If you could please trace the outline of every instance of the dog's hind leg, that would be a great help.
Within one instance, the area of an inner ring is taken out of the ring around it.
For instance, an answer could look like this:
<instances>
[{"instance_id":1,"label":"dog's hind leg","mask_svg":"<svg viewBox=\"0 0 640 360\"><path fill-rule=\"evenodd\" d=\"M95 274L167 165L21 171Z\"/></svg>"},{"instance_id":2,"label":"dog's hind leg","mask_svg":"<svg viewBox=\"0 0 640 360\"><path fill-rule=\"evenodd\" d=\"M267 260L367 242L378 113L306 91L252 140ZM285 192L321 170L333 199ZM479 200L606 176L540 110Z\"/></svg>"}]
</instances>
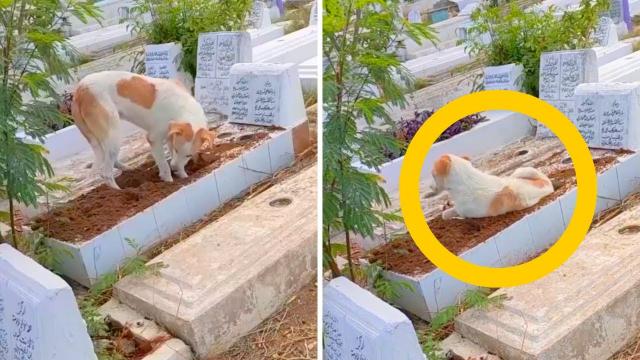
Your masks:
<instances>
[{"instance_id":1,"label":"dog's hind leg","mask_svg":"<svg viewBox=\"0 0 640 360\"><path fill-rule=\"evenodd\" d=\"M93 148L96 159L95 165L95 169L101 172L100 175L107 185L115 189L120 189L115 181L113 172L119 150L119 139L118 126L120 121L118 113L113 104L109 101L104 99L100 102L98 94L94 94L88 87L81 86L76 89L72 106L72 115L78 127Z\"/></svg>"}]
</instances>

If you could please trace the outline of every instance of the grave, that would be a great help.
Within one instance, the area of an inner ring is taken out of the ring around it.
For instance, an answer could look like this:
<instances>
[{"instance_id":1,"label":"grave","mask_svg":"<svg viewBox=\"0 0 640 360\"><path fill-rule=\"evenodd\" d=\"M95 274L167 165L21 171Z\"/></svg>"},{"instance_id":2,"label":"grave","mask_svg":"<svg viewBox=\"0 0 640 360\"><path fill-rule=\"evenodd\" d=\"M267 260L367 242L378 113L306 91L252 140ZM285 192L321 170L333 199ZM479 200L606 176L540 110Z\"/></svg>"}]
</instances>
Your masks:
<instances>
[{"instance_id":1,"label":"grave","mask_svg":"<svg viewBox=\"0 0 640 360\"><path fill-rule=\"evenodd\" d=\"M145 74L149 77L170 79L175 78L178 76L180 64L182 59L182 49L181 44L172 43L160 44L145 45Z\"/></svg>"},{"instance_id":2,"label":"grave","mask_svg":"<svg viewBox=\"0 0 640 360\"><path fill-rule=\"evenodd\" d=\"M97 359L93 346L70 286L60 278L7 244L0 244L0 360L58 360L81 359Z\"/></svg>"},{"instance_id":3,"label":"grave","mask_svg":"<svg viewBox=\"0 0 640 360\"><path fill-rule=\"evenodd\" d=\"M268 8L264 2L257 0L253 2L253 6L247 20L249 27L255 29L260 29L267 28L271 26L271 20Z\"/></svg>"},{"instance_id":4,"label":"grave","mask_svg":"<svg viewBox=\"0 0 640 360\"><path fill-rule=\"evenodd\" d=\"M421 13L420 13L419 9L415 8L412 8L409 12L407 18L409 22L414 23L422 23Z\"/></svg>"},{"instance_id":5,"label":"grave","mask_svg":"<svg viewBox=\"0 0 640 360\"><path fill-rule=\"evenodd\" d=\"M597 53L592 49L562 51L542 53L540 63L539 94L539 98L548 102L562 112L571 120L575 115L575 101L574 92L576 87L581 83L594 82L598 82L598 74ZM542 137L549 137L553 136L549 129L540 123L537 123L537 136Z\"/></svg>"},{"instance_id":6,"label":"grave","mask_svg":"<svg viewBox=\"0 0 640 360\"><path fill-rule=\"evenodd\" d=\"M485 67L484 72L484 90L508 90L521 91L524 74L523 75L524 70L523 66L519 64L505 64L507 65Z\"/></svg>"},{"instance_id":7,"label":"grave","mask_svg":"<svg viewBox=\"0 0 640 360\"><path fill-rule=\"evenodd\" d=\"M73 36L68 39L69 43L75 47L80 54L90 57L97 57L114 53L116 48L120 45L133 41L136 36L127 26L127 24L115 24L110 26L98 29Z\"/></svg>"},{"instance_id":8,"label":"grave","mask_svg":"<svg viewBox=\"0 0 640 360\"><path fill-rule=\"evenodd\" d=\"M95 3L100 10L102 18L99 22L96 20L90 19L85 23L84 23L74 16L69 16L68 19L70 26L70 32L72 36L95 31L103 27L107 27L118 24L129 17L131 7L135 6L135 0L102 0Z\"/></svg>"},{"instance_id":9,"label":"grave","mask_svg":"<svg viewBox=\"0 0 640 360\"><path fill-rule=\"evenodd\" d=\"M197 56L197 69L195 83L195 97L207 113L214 112L225 114L224 112L228 107L229 94L230 90L229 83L230 70L233 64L252 61L251 40L249 33L243 32L213 32L199 34Z\"/></svg>"},{"instance_id":10,"label":"grave","mask_svg":"<svg viewBox=\"0 0 640 360\"><path fill-rule=\"evenodd\" d=\"M335 278L325 286L323 295L324 355L325 360L359 359L376 360L394 359L413 360L422 360L426 359L421 350L413 324L402 312L383 301L371 293L343 277Z\"/></svg>"},{"instance_id":11,"label":"grave","mask_svg":"<svg viewBox=\"0 0 640 360\"><path fill-rule=\"evenodd\" d=\"M316 0L314 0L311 9L309 22L309 26L317 26L318 24L318 19L319 13Z\"/></svg>"},{"instance_id":12,"label":"grave","mask_svg":"<svg viewBox=\"0 0 640 360\"><path fill-rule=\"evenodd\" d=\"M530 284L499 290L496 295L504 294L507 298L502 307L488 311L475 310L467 311L456 319L456 329L461 335L505 359L571 359L594 360L609 359L616 351L635 338L640 328L640 244L637 231L637 220L640 216L640 208L635 206L602 225L591 230L578 249L566 263L548 275Z\"/></svg>"},{"instance_id":13,"label":"grave","mask_svg":"<svg viewBox=\"0 0 640 360\"><path fill-rule=\"evenodd\" d=\"M116 298L141 314L149 317L189 344L200 358L207 358L222 352L272 314L299 289L315 277L316 269L317 211L317 166L313 166L254 197L152 260L166 265L157 274L140 277L130 276L119 282L114 289Z\"/></svg>"},{"instance_id":14,"label":"grave","mask_svg":"<svg viewBox=\"0 0 640 360\"><path fill-rule=\"evenodd\" d=\"M231 66L230 77L229 107L225 111L229 116L229 121L239 123L267 126L292 127L306 120L306 112L297 65L292 63L284 64L239 63Z\"/></svg>"},{"instance_id":15,"label":"grave","mask_svg":"<svg viewBox=\"0 0 640 360\"><path fill-rule=\"evenodd\" d=\"M317 49L317 26L309 26L276 39L260 45L253 48L253 61L260 63L294 63L299 64L314 57L318 56Z\"/></svg>"},{"instance_id":16,"label":"grave","mask_svg":"<svg viewBox=\"0 0 640 360\"><path fill-rule=\"evenodd\" d=\"M298 70L303 91L307 91L317 93L318 73L318 61L320 61L319 57L314 57L304 62L299 65Z\"/></svg>"},{"instance_id":17,"label":"grave","mask_svg":"<svg viewBox=\"0 0 640 360\"><path fill-rule=\"evenodd\" d=\"M630 7L629 0L611 0L610 3L611 5L609 10L601 15L611 18L617 27L617 31L618 35L622 36L633 30L633 24L631 18Z\"/></svg>"},{"instance_id":18,"label":"grave","mask_svg":"<svg viewBox=\"0 0 640 360\"><path fill-rule=\"evenodd\" d=\"M612 46L618 42L618 38L617 29L615 24L611 18L607 17L601 17L599 21L598 25L593 35L592 35L597 45L605 47Z\"/></svg>"},{"instance_id":19,"label":"grave","mask_svg":"<svg viewBox=\"0 0 640 360\"><path fill-rule=\"evenodd\" d=\"M415 77L424 77L433 76L447 72L459 66L470 63L473 60L465 50L464 46L460 45L425 56L413 59L405 62L404 65Z\"/></svg>"},{"instance_id":20,"label":"grave","mask_svg":"<svg viewBox=\"0 0 640 360\"><path fill-rule=\"evenodd\" d=\"M583 136L589 147L612 149L628 149L637 150L640 145L640 127L638 123L636 114L640 113L640 83L586 83L578 86L575 91L576 105L576 112L575 117L571 119Z\"/></svg>"}]
</instances>

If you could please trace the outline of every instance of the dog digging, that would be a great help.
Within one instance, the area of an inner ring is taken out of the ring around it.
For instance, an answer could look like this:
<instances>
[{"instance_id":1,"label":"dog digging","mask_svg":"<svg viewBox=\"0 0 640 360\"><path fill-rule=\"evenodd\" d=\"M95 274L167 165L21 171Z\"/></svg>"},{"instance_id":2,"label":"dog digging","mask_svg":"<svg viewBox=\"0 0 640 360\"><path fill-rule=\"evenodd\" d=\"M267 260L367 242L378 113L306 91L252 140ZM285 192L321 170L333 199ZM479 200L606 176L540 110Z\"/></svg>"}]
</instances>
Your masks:
<instances>
[{"instance_id":1,"label":"dog digging","mask_svg":"<svg viewBox=\"0 0 640 360\"><path fill-rule=\"evenodd\" d=\"M554 184L554 192L532 207L518 211L511 212L500 216L471 219L461 219L457 218L445 220L439 215L428 221L429 227L438 240L450 251L457 255L483 242L502 231L528 214L553 201L573 188L576 183L574 168L567 168L552 171L548 176ZM372 250L367 257L370 263L379 263L384 269L407 275L425 274L436 268L419 250L409 234L405 234L396 239ZM617 156L606 156L594 160L597 172L602 172L617 163Z\"/></svg>"},{"instance_id":2,"label":"dog digging","mask_svg":"<svg viewBox=\"0 0 640 360\"><path fill-rule=\"evenodd\" d=\"M181 188L209 174L215 169L226 163L239 157L243 152L256 146L269 137L269 132L258 132L249 137L229 137L214 145L213 149L203 154L199 160L191 161L185 168L190 177L185 179L175 178L171 183L162 181L159 177L157 167L154 161L150 159L134 169L126 170L115 180L123 190L115 190L105 185L101 185L78 197L65 204L51 210L32 221L32 229L41 231L48 236L65 242L78 243L88 240L112 228L122 221L148 208Z\"/></svg>"}]
</instances>

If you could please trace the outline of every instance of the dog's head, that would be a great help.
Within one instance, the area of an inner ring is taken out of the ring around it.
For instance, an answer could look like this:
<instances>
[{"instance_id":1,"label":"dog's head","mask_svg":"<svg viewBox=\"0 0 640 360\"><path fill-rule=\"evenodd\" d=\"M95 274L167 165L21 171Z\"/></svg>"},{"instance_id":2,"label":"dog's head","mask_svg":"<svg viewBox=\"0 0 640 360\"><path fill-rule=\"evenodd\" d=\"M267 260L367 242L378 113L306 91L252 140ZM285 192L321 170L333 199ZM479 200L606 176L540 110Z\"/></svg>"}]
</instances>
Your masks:
<instances>
[{"instance_id":1,"label":"dog's head","mask_svg":"<svg viewBox=\"0 0 640 360\"><path fill-rule=\"evenodd\" d=\"M467 156L460 157L450 154L445 154L440 157L434 164L432 171L432 175L436 184L432 190L437 194L447 189L447 185L454 168L461 166L471 166L470 160Z\"/></svg>"},{"instance_id":2,"label":"dog's head","mask_svg":"<svg viewBox=\"0 0 640 360\"><path fill-rule=\"evenodd\" d=\"M214 140L216 136L215 132L204 128L194 129L190 122L183 121L172 121L169 125L168 136L168 142L172 155L172 164L179 168L183 168L188 162L191 159L197 160L202 152L208 151L213 148Z\"/></svg>"}]
</instances>

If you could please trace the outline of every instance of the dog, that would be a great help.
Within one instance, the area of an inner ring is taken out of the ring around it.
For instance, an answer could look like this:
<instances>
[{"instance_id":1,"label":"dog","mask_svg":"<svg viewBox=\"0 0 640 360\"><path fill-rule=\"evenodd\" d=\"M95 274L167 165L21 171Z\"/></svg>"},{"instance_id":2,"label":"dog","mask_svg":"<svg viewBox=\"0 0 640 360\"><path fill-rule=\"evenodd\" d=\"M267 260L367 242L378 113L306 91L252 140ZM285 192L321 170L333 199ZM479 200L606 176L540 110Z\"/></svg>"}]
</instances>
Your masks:
<instances>
[{"instance_id":1,"label":"dog","mask_svg":"<svg viewBox=\"0 0 640 360\"><path fill-rule=\"evenodd\" d=\"M455 217L470 218L478 218L498 216L513 211L521 210L537 204L540 200L554 191L553 185L549 178L537 169L529 167L518 168L509 177L500 177L487 174L473 167L468 158L447 154L441 156L434 164L432 174L435 183L432 190L436 194L446 190L453 201L454 207L446 210L441 216L445 219L450 219Z\"/></svg>"},{"instance_id":2,"label":"dog","mask_svg":"<svg viewBox=\"0 0 640 360\"><path fill-rule=\"evenodd\" d=\"M152 155L159 170L159 176L163 181L173 182L172 171L181 179L188 176L184 168L191 158L197 158L199 154L212 148L216 134L208 129L206 116L204 110L187 89L179 81L153 78L124 71L105 71L88 75L79 82L73 94L71 113L76 125L92 147L96 160L94 165L107 185L115 189L120 189L114 178L114 167L124 171L125 167L118 159L120 148L119 123L121 119L129 121L146 131ZM165 142L171 153L171 164L167 163L164 151Z\"/></svg>"}]
</instances>

